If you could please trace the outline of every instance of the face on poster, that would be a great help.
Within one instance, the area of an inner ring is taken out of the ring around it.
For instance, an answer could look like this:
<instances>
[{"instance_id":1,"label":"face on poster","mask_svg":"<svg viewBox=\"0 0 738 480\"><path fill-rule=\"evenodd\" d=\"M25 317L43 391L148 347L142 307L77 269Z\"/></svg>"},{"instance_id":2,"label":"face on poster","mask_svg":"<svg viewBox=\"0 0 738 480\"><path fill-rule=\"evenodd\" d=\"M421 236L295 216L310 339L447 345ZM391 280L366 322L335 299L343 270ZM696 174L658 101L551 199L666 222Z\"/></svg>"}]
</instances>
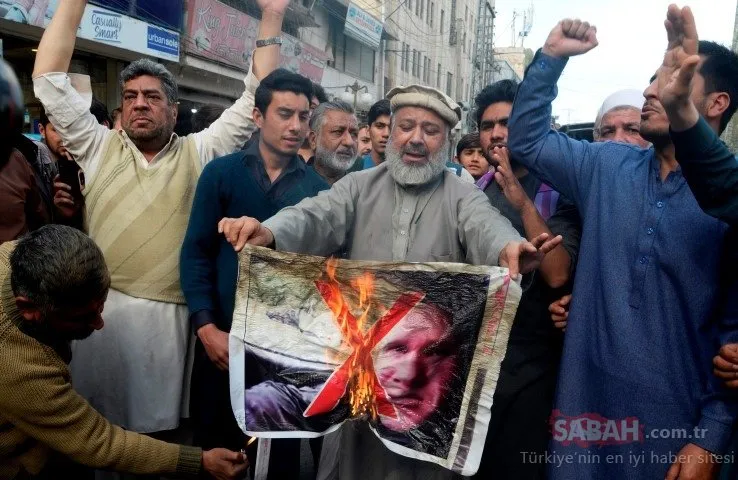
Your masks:
<instances>
[{"instance_id":1,"label":"face on poster","mask_svg":"<svg viewBox=\"0 0 738 480\"><path fill-rule=\"evenodd\" d=\"M506 340L502 343L517 304L509 295L509 279L490 267L474 267L445 264L408 264L341 261L257 250L242 257L232 335L240 336L243 346L242 412L234 412L248 435L272 437L317 436L333 430L346 420L367 421L379 437L397 447L404 454L450 467L459 463L459 443L475 441L463 432L478 425L479 401L494 393L477 387L489 383L489 369L479 369L481 360L503 358Z\"/></svg>"}]
</instances>

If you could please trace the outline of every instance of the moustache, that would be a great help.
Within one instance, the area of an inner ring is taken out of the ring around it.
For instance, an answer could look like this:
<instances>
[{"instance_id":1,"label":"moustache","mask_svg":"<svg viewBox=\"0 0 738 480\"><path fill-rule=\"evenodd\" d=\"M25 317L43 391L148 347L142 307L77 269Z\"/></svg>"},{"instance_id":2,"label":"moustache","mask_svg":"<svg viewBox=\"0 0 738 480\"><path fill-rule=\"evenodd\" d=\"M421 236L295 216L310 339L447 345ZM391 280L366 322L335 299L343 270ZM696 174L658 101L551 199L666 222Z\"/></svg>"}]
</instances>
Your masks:
<instances>
[{"instance_id":1,"label":"moustache","mask_svg":"<svg viewBox=\"0 0 738 480\"><path fill-rule=\"evenodd\" d=\"M346 157L352 157L356 155L356 150L351 149L347 149L345 150L338 150L335 152L337 156Z\"/></svg>"},{"instance_id":2,"label":"moustache","mask_svg":"<svg viewBox=\"0 0 738 480\"><path fill-rule=\"evenodd\" d=\"M416 147L412 146L407 146L402 149L402 154L411 154L416 155L427 156L428 152L426 148L421 146Z\"/></svg>"}]
</instances>

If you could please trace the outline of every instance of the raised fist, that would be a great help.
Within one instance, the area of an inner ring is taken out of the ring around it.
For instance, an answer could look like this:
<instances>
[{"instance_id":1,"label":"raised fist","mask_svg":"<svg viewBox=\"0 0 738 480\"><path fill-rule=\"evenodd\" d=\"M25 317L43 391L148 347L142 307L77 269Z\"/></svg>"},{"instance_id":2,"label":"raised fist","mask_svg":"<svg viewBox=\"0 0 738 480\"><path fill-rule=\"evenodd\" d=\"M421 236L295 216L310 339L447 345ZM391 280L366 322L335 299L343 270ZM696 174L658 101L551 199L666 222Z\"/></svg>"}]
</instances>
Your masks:
<instances>
[{"instance_id":1,"label":"raised fist","mask_svg":"<svg viewBox=\"0 0 738 480\"><path fill-rule=\"evenodd\" d=\"M553 57L564 58L584 54L597 46L598 42L596 36L596 27L580 20L564 19L555 26L549 35L543 48L543 53Z\"/></svg>"}]
</instances>

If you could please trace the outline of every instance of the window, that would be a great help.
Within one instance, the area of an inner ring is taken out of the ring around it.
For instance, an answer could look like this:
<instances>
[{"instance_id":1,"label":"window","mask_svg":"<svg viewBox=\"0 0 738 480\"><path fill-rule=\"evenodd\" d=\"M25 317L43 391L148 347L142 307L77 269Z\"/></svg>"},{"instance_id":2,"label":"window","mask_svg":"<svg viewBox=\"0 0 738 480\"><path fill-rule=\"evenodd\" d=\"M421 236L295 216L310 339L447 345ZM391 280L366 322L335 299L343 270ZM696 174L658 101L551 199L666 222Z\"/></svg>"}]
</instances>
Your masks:
<instances>
[{"instance_id":1,"label":"window","mask_svg":"<svg viewBox=\"0 0 738 480\"><path fill-rule=\"evenodd\" d=\"M416 0L415 5L415 15L418 16L419 14L420 8L420 4L422 0Z\"/></svg>"},{"instance_id":2,"label":"window","mask_svg":"<svg viewBox=\"0 0 738 480\"><path fill-rule=\"evenodd\" d=\"M333 30L333 40L332 44L334 61L328 61L328 65L336 69L370 81L374 81L375 51L350 37L345 36L340 29Z\"/></svg>"},{"instance_id":3,"label":"window","mask_svg":"<svg viewBox=\"0 0 738 480\"><path fill-rule=\"evenodd\" d=\"M451 72L447 72L446 93L450 98L452 95L451 90L452 92L453 75Z\"/></svg>"},{"instance_id":4,"label":"window","mask_svg":"<svg viewBox=\"0 0 738 480\"><path fill-rule=\"evenodd\" d=\"M469 13L468 10L468 6L465 6L465 13L464 22L468 24Z\"/></svg>"},{"instance_id":5,"label":"window","mask_svg":"<svg viewBox=\"0 0 738 480\"><path fill-rule=\"evenodd\" d=\"M411 63L410 56L410 45L406 43L405 49L406 47L405 64L405 72L410 72L410 61Z\"/></svg>"},{"instance_id":6,"label":"window","mask_svg":"<svg viewBox=\"0 0 738 480\"><path fill-rule=\"evenodd\" d=\"M407 0L406 6L409 11L412 12L413 8L413 0Z\"/></svg>"},{"instance_id":7,"label":"window","mask_svg":"<svg viewBox=\"0 0 738 480\"><path fill-rule=\"evenodd\" d=\"M438 33L443 34L444 32L444 21L445 13L443 9L441 9L440 18L440 25L439 23L440 32Z\"/></svg>"},{"instance_id":8,"label":"window","mask_svg":"<svg viewBox=\"0 0 738 480\"><path fill-rule=\"evenodd\" d=\"M413 49L412 58L412 75L414 76L418 75L416 74L417 70L417 65L416 60L417 50Z\"/></svg>"},{"instance_id":9,"label":"window","mask_svg":"<svg viewBox=\"0 0 738 480\"><path fill-rule=\"evenodd\" d=\"M432 2L430 8L429 20L429 24L431 28L434 26L435 6L434 2L433 4Z\"/></svg>"},{"instance_id":10,"label":"window","mask_svg":"<svg viewBox=\"0 0 738 480\"><path fill-rule=\"evenodd\" d=\"M463 34L462 39L462 47L463 53L466 53L466 30Z\"/></svg>"},{"instance_id":11,"label":"window","mask_svg":"<svg viewBox=\"0 0 738 480\"><path fill-rule=\"evenodd\" d=\"M406 71L406 45L403 41L402 46L402 50L400 54L400 68L402 72Z\"/></svg>"},{"instance_id":12,"label":"window","mask_svg":"<svg viewBox=\"0 0 738 480\"><path fill-rule=\"evenodd\" d=\"M420 15L419 15L421 19L422 20L424 16L425 4L426 0L420 0Z\"/></svg>"},{"instance_id":13,"label":"window","mask_svg":"<svg viewBox=\"0 0 738 480\"><path fill-rule=\"evenodd\" d=\"M441 87L441 74L442 76L441 69L441 64L439 63L438 62L437 71L436 88L440 89Z\"/></svg>"}]
</instances>

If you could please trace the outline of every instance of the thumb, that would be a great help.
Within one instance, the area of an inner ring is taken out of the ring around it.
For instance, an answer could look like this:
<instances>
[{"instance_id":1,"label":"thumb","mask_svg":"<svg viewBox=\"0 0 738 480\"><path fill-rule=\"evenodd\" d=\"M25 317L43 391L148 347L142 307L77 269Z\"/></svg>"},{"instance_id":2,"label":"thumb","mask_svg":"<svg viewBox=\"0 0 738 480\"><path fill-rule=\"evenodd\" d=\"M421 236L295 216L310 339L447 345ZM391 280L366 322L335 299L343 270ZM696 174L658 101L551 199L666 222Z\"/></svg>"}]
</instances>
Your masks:
<instances>
[{"instance_id":1,"label":"thumb","mask_svg":"<svg viewBox=\"0 0 738 480\"><path fill-rule=\"evenodd\" d=\"M685 59L680 68L678 74L678 81L683 85L689 85L691 82L696 70L698 64L701 58L697 55L693 55Z\"/></svg>"},{"instance_id":2,"label":"thumb","mask_svg":"<svg viewBox=\"0 0 738 480\"><path fill-rule=\"evenodd\" d=\"M228 450L224 453L224 460L234 463L242 463L244 460L244 455L241 453Z\"/></svg>"},{"instance_id":3,"label":"thumb","mask_svg":"<svg viewBox=\"0 0 738 480\"><path fill-rule=\"evenodd\" d=\"M506 254L507 266L509 270L509 274L511 278L515 279L518 277L519 271L520 244L513 244L506 248Z\"/></svg>"}]
</instances>

